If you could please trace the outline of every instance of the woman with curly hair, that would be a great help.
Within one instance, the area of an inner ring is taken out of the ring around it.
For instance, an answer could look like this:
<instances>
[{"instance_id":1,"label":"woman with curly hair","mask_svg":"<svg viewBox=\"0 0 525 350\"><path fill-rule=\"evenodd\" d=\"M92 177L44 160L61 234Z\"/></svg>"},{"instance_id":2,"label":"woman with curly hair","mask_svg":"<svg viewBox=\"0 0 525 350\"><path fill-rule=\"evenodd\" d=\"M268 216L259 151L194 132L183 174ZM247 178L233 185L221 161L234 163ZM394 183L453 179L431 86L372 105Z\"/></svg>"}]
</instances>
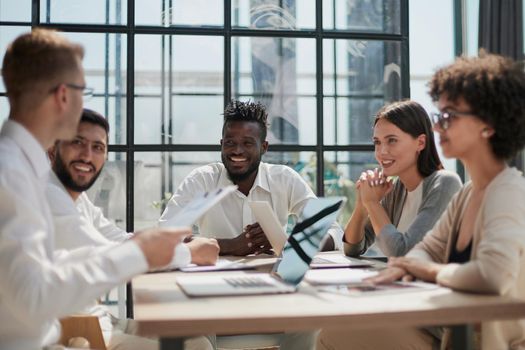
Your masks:
<instances>
[{"instance_id":1,"label":"woman with curly hair","mask_svg":"<svg viewBox=\"0 0 525 350\"><path fill-rule=\"evenodd\" d=\"M369 281L376 283L388 283L400 279L408 280L417 279L438 284L459 291L503 295L524 299L525 292L525 180L519 171L506 164L525 144L525 76L523 65L500 56L481 53L480 58L460 58L454 63L437 71L430 82L430 94L440 111L433 116L434 128L438 133L443 153L447 158L457 158L463 163L471 178L451 201L445 212L429 234L404 257L390 259L388 268ZM402 329L395 332L386 330L378 332L345 332L344 339L326 334L320 339L322 349L399 348L432 349L432 339L422 331L415 329ZM520 349L525 347L525 319L482 323L477 338L482 349Z\"/></svg>"}]
</instances>

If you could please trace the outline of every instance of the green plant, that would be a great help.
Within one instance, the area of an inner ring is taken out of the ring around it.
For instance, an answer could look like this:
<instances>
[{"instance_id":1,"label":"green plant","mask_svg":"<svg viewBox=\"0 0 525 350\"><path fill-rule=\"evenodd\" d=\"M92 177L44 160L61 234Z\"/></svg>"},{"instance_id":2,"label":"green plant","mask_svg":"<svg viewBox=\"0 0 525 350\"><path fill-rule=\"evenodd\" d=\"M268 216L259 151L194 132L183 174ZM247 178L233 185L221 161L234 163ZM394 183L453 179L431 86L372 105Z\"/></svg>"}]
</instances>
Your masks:
<instances>
[{"instance_id":1,"label":"green plant","mask_svg":"<svg viewBox=\"0 0 525 350\"><path fill-rule=\"evenodd\" d=\"M171 198L173 194L170 192L165 192L162 199L159 201L155 201L151 202L150 206L156 209L161 209L163 210L166 206Z\"/></svg>"}]
</instances>

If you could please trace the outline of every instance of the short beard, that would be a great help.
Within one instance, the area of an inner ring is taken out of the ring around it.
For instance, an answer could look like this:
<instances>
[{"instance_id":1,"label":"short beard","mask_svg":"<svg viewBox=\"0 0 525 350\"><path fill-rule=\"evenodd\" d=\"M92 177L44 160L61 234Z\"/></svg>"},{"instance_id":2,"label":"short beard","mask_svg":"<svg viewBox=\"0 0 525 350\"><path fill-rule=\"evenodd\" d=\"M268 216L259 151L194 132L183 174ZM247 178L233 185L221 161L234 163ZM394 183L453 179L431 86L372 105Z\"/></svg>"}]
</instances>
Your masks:
<instances>
[{"instance_id":1,"label":"short beard","mask_svg":"<svg viewBox=\"0 0 525 350\"><path fill-rule=\"evenodd\" d=\"M101 172L103 167L94 175L90 182L86 184L82 185L75 182L68 171L57 149L55 156L55 160L53 168L54 172L65 188L71 190L71 191L80 193L88 190L94 183L97 179Z\"/></svg>"},{"instance_id":2,"label":"short beard","mask_svg":"<svg viewBox=\"0 0 525 350\"><path fill-rule=\"evenodd\" d=\"M249 178L252 174L258 170L261 161L260 159L249 167L246 172L238 174L232 174L226 166L226 157L222 154L221 157L222 161L225 166L227 173L229 179L235 184L236 184L245 180Z\"/></svg>"}]
</instances>

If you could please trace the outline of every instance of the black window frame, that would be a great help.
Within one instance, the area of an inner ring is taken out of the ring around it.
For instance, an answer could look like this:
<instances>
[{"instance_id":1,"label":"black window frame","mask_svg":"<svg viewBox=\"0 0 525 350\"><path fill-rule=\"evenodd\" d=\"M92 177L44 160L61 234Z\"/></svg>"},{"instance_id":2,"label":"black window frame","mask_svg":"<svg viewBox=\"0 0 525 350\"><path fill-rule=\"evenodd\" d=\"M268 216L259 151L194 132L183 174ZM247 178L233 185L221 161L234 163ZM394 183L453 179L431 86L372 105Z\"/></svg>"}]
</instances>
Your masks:
<instances>
[{"instance_id":1,"label":"black window frame","mask_svg":"<svg viewBox=\"0 0 525 350\"><path fill-rule=\"evenodd\" d=\"M0 27L9 26L22 26L48 28L66 32L88 33L125 34L127 43L126 54L126 138L124 144L109 144L108 152L120 152L125 154L126 168L126 230L131 233L134 229L134 161L136 152L170 152L207 151L220 152L220 145L198 144L135 144L134 131L135 111L134 105L135 91L134 83L135 73L135 34L196 35L222 36L224 40L224 106L230 100L232 92L231 75L232 58L231 54L232 38L241 37L314 38L316 43L316 118L317 128L315 145L296 145L280 144L270 145L270 150L278 152L299 152L304 151L315 152L317 158L316 181L316 193L321 197L324 193L324 153L328 151L343 152L373 151L373 144L324 145L323 112L324 95L323 88L323 39L375 40L399 42L401 46L401 98L410 98L408 0L400 0L400 33L396 34L343 30L328 30L323 28L323 0L315 0L316 16L315 30L275 30L240 28L232 28L232 0L224 0L224 27L201 27L180 25L167 27L135 25L135 0L122 0L127 2L126 25L55 23L44 23L40 22L41 12L40 0L31 0L32 7L31 22L0 21ZM128 317L133 317L133 309L128 287L127 309ZM5 92L0 92L0 96L5 96ZM48 9L51 0L47 0Z\"/></svg>"}]
</instances>

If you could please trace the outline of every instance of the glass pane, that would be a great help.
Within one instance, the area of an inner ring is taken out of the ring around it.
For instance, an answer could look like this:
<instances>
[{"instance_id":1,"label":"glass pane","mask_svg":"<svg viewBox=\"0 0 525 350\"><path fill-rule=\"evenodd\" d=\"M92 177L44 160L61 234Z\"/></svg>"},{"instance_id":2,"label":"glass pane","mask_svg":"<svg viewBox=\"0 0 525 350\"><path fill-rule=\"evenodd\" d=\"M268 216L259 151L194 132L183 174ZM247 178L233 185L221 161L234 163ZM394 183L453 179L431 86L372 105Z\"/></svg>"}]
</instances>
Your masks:
<instances>
[{"instance_id":1,"label":"glass pane","mask_svg":"<svg viewBox=\"0 0 525 350\"><path fill-rule=\"evenodd\" d=\"M344 95L373 96L382 97L387 101L393 101L401 99L401 46L399 42L388 41L358 40L339 40L325 39L323 45L324 95Z\"/></svg>"},{"instance_id":2,"label":"glass pane","mask_svg":"<svg viewBox=\"0 0 525 350\"><path fill-rule=\"evenodd\" d=\"M121 228L126 230L126 166L125 153L115 152L109 152L108 158L102 171L97 180L87 192L88 196L94 204L102 209L103 214Z\"/></svg>"},{"instance_id":3,"label":"glass pane","mask_svg":"<svg viewBox=\"0 0 525 350\"><path fill-rule=\"evenodd\" d=\"M223 106L224 102L222 96L175 96L173 99L173 114L175 117L172 122L173 128L170 134L174 143L189 144L219 144L223 122Z\"/></svg>"},{"instance_id":4,"label":"glass pane","mask_svg":"<svg viewBox=\"0 0 525 350\"><path fill-rule=\"evenodd\" d=\"M94 88L94 97L84 102L85 107L95 110L107 117L110 124L110 144L122 144L126 143L126 75L127 70L126 63L126 34L80 33L63 33L72 41L77 42L83 45L85 50L85 54L83 62L87 86Z\"/></svg>"},{"instance_id":5,"label":"glass pane","mask_svg":"<svg viewBox=\"0 0 525 350\"><path fill-rule=\"evenodd\" d=\"M22 26L0 26L0 65L2 65L3 59L6 51L9 44L13 41L20 35L31 31L31 27L27 26L28 27ZM0 92L5 92L5 87L2 79L0 79ZM0 14L2 9L0 4ZM0 77L1 75L1 68L0 70Z\"/></svg>"},{"instance_id":6,"label":"glass pane","mask_svg":"<svg viewBox=\"0 0 525 350\"><path fill-rule=\"evenodd\" d=\"M197 96L173 96L171 100L171 119L168 112L170 107L167 100L164 104L161 97L135 97L135 142L143 144L157 144L161 143L170 144L218 144L221 137L222 124L223 96Z\"/></svg>"},{"instance_id":7,"label":"glass pane","mask_svg":"<svg viewBox=\"0 0 525 350\"><path fill-rule=\"evenodd\" d=\"M315 28L315 0L238 0L232 2L232 26L254 29L272 29L289 30L310 29Z\"/></svg>"},{"instance_id":8,"label":"glass pane","mask_svg":"<svg viewBox=\"0 0 525 350\"><path fill-rule=\"evenodd\" d=\"M139 152L135 154L136 165L135 170L135 187L134 189L135 197L134 217L135 229L155 226L165 206L173 193L187 175L196 168L220 160L220 152L179 152L175 153L167 152Z\"/></svg>"},{"instance_id":9,"label":"glass pane","mask_svg":"<svg viewBox=\"0 0 525 350\"><path fill-rule=\"evenodd\" d=\"M40 21L43 23L64 23L87 24L101 24L124 25L127 23L127 0L92 0L88 1L82 0L40 0Z\"/></svg>"},{"instance_id":10,"label":"glass pane","mask_svg":"<svg viewBox=\"0 0 525 350\"><path fill-rule=\"evenodd\" d=\"M430 79L436 69L452 62L457 54L455 53L456 47L456 36L454 28L454 0L441 1L438 3L432 0L411 0L409 3L410 12L409 16L410 26L409 41L411 48L417 48L410 51L410 72L411 76L422 77L426 80ZM467 21L462 25L466 26L465 43L469 48L473 43L474 47L474 51L467 51L469 55L478 56L478 31L476 26L474 33L469 32L470 18L470 8L467 6L465 15L462 19ZM441 28L439 30L428 32L428 28ZM478 22L479 10L475 15L475 22ZM479 1L466 1L466 3L479 3ZM433 16L428 16L429 12Z\"/></svg>"},{"instance_id":11,"label":"glass pane","mask_svg":"<svg viewBox=\"0 0 525 350\"><path fill-rule=\"evenodd\" d=\"M376 113L383 105L383 99L379 98L357 98L339 97L331 98L324 98L324 114L323 118L324 128L324 144L330 145L367 144L372 145L373 121Z\"/></svg>"},{"instance_id":12,"label":"glass pane","mask_svg":"<svg viewBox=\"0 0 525 350\"><path fill-rule=\"evenodd\" d=\"M0 3L0 21L10 21L31 22L31 0L2 0Z\"/></svg>"},{"instance_id":13,"label":"glass pane","mask_svg":"<svg viewBox=\"0 0 525 350\"><path fill-rule=\"evenodd\" d=\"M371 130L373 117L382 104L401 99L401 70L400 43L388 41L335 40L324 40L323 62L324 66L324 88L325 102L324 135L326 144L368 143L371 138Z\"/></svg>"},{"instance_id":14,"label":"glass pane","mask_svg":"<svg viewBox=\"0 0 525 350\"><path fill-rule=\"evenodd\" d=\"M222 124L224 77L224 58L223 38L214 36L168 36L136 35L135 56L135 91L136 95L135 110L135 143L155 143L218 144Z\"/></svg>"},{"instance_id":15,"label":"glass pane","mask_svg":"<svg viewBox=\"0 0 525 350\"><path fill-rule=\"evenodd\" d=\"M267 108L271 125L267 140L272 144L315 144L316 121L315 95L316 91L315 74L315 39L278 38L258 37L254 38L236 37L232 40L232 94L234 98L245 100L249 98L263 103Z\"/></svg>"},{"instance_id":16,"label":"glass pane","mask_svg":"<svg viewBox=\"0 0 525 350\"><path fill-rule=\"evenodd\" d=\"M323 29L347 30L365 32L396 33L400 33L401 11L401 2L398 0L357 0L353 1L343 0L326 0L321 2L323 3Z\"/></svg>"},{"instance_id":17,"label":"glass pane","mask_svg":"<svg viewBox=\"0 0 525 350\"><path fill-rule=\"evenodd\" d=\"M283 152L269 151L263 156L262 161L273 164L282 164L290 167L300 174L302 178L306 181L312 190L316 193L317 179L317 158L315 152Z\"/></svg>"},{"instance_id":18,"label":"glass pane","mask_svg":"<svg viewBox=\"0 0 525 350\"><path fill-rule=\"evenodd\" d=\"M375 168L377 164L372 151L370 152L324 152L325 161L324 167L324 186L325 196L343 196L347 198L347 202L343 211L338 220L342 227L345 227L354 209L356 196L355 189L355 182L359 177L362 171Z\"/></svg>"},{"instance_id":19,"label":"glass pane","mask_svg":"<svg viewBox=\"0 0 525 350\"><path fill-rule=\"evenodd\" d=\"M9 113L9 105L8 100L6 96L1 96L0 94L0 125L6 120L7 120Z\"/></svg>"},{"instance_id":20,"label":"glass pane","mask_svg":"<svg viewBox=\"0 0 525 350\"><path fill-rule=\"evenodd\" d=\"M136 25L168 26L175 25L206 26L223 26L224 16L224 5L222 0L178 0L174 1L156 0L135 0L135 21Z\"/></svg>"},{"instance_id":21,"label":"glass pane","mask_svg":"<svg viewBox=\"0 0 525 350\"><path fill-rule=\"evenodd\" d=\"M453 62L455 56L453 16L454 10L454 1L448 0L437 3L431 0L409 0L410 14L410 32L409 40L411 47L417 47L417 50L410 50L410 97L419 103L429 112L433 112L437 109L428 94L428 83L437 68ZM467 39L468 53L477 56L477 26L479 1L467 1L466 13ZM447 159L442 156L441 147L438 141L436 145L444 167L448 170L456 171L457 159ZM428 33L426 28L440 26L441 30ZM475 34L471 31L473 18L476 22ZM475 50L471 51L471 43L474 43ZM424 16L425 13L432 13L432 16ZM470 10L477 10L473 14ZM440 138L435 134L436 140Z\"/></svg>"},{"instance_id":22,"label":"glass pane","mask_svg":"<svg viewBox=\"0 0 525 350\"><path fill-rule=\"evenodd\" d=\"M104 96L96 97L84 102L84 107L91 109L100 113L106 117L110 125L110 129L108 137L110 144L126 144L126 96L122 95L121 97L111 97L105 98Z\"/></svg>"}]
</instances>

